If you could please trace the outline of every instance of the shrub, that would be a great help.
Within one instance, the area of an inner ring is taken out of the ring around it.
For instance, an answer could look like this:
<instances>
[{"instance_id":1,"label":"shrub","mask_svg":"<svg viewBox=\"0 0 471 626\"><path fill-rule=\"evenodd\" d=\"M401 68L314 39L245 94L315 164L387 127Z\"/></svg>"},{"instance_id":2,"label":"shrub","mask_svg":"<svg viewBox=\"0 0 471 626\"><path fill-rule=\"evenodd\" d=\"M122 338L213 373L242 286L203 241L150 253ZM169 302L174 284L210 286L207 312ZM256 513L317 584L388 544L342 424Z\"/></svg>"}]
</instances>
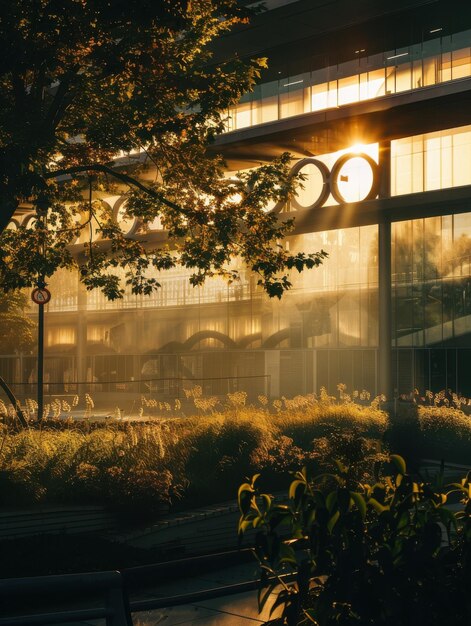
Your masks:
<instances>
[{"instance_id":1,"label":"shrub","mask_svg":"<svg viewBox=\"0 0 471 626\"><path fill-rule=\"evenodd\" d=\"M1 453L0 478L0 496L4 505L22 505L37 501L87 503L97 502L124 509L136 508L144 512L157 510L162 504L170 501L172 477L163 460L164 452L160 426L135 428L129 425L124 429L119 430L110 426L87 433L71 429L62 430L29 430L11 434L5 433Z\"/></svg>"},{"instance_id":2,"label":"shrub","mask_svg":"<svg viewBox=\"0 0 471 626\"><path fill-rule=\"evenodd\" d=\"M272 496L258 493L255 479L239 488L240 534L251 528L257 529L255 552L261 566L261 588L259 594L259 610L264 607L272 592L277 597L271 610L279 614L267 623L274 625L297 626L303 624L315 624L319 626L373 626L442 625L459 626L469 622L471 611L469 584L471 580L471 475L467 476L447 493L435 493L428 484L418 481L406 472L406 465L401 457L393 454L374 484L355 483L342 463L330 477L334 487L322 490L319 485L325 484L323 475L309 478L305 470L297 473L290 487L287 504L275 504ZM463 509L455 514L444 506L453 494L460 494ZM287 573L295 574L293 582L281 576Z\"/></svg>"},{"instance_id":3,"label":"shrub","mask_svg":"<svg viewBox=\"0 0 471 626\"><path fill-rule=\"evenodd\" d=\"M391 421L391 425L386 437L391 447L397 450L412 462L422 458L442 459L448 462L463 463L469 463L471 456L471 417L459 409L446 406L438 406L434 404L427 406L423 406L412 403L400 406L397 417Z\"/></svg>"},{"instance_id":4,"label":"shrub","mask_svg":"<svg viewBox=\"0 0 471 626\"><path fill-rule=\"evenodd\" d=\"M295 445L305 449L309 448L314 440L329 435L334 431L350 432L355 431L361 432L365 436L381 438L387 427L387 414L376 405L364 406L351 401L338 403L325 394L321 394L320 399L313 395L308 397L308 402L301 407L294 409L290 407L274 416L274 423L284 434L292 439Z\"/></svg>"},{"instance_id":5,"label":"shrub","mask_svg":"<svg viewBox=\"0 0 471 626\"><path fill-rule=\"evenodd\" d=\"M471 418L460 410L446 407L432 407L418 406L418 417L423 455L429 458L436 458L459 461L469 463L471 458Z\"/></svg>"},{"instance_id":6,"label":"shrub","mask_svg":"<svg viewBox=\"0 0 471 626\"><path fill-rule=\"evenodd\" d=\"M183 499L187 505L224 499L236 489L242 478L262 469L276 487L300 464L312 464L334 454L341 456L341 448L356 447L363 454L363 438L373 433L381 434L385 423L385 414L375 406L366 407L355 405L345 397L340 404L322 391L319 398L313 395L280 400L280 411L270 412L268 400L261 395L259 407L246 406L246 394L239 392L228 395L226 406L215 412L215 402L205 403L201 389L187 392L203 414L192 417L132 423L109 419L105 422L75 421L56 417L63 406L56 402L53 417L38 424L31 420L29 429L21 430L3 425L3 442L0 453L0 497L4 504L14 505L41 502L103 503L122 509L128 508L143 512L158 511L164 503ZM338 437L325 437L335 429Z\"/></svg>"},{"instance_id":7,"label":"shrub","mask_svg":"<svg viewBox=\"0 0 471 626\"><path fill-rule=\"evenodd\" d=\"M205 500L219 498L227 499L232 489L236 490L241 476L249 475L258 468L260 456L264 456L275 440L276 432L265 413L249 408L206 416L190 423L193 427L180 434L180 442L181 456L185 456L185 475L188 482L187 496Z\"/></svg>"}]
</instances>

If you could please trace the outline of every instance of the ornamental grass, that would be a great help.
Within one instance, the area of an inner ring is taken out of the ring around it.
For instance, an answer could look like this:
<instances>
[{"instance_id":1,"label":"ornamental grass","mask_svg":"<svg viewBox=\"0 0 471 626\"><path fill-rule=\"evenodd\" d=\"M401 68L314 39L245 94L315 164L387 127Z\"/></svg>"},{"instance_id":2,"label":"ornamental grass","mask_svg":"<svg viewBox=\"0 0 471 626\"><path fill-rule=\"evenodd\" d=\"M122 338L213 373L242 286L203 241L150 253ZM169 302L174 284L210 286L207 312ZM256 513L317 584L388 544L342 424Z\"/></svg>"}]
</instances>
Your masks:
<instances>
[{"instance_id":1,"label":"ornamental grass","mask_svg":"<svg viewBox=\"0 0 471 626\"><path fill-rule=\"evenodd\" d=\"M336 457L345 463L359 461L365 476L381 455L385 433L392 449L391 432L417 447L417 453L437 458L446 450L455 450L471 459L471 419L459 410L446 407L416 407L414 415L399 422L402 426L388 427L388 416L381 408L382 397L371 400L366 392L347 394L344 386L339 385L339 399L325 392L271 401L261 395L255 405L247 405L247 395L243 392L228 394L226 398L204 397L199 387L188 391L184 416L180 402L171 404L171 409L149 421L144 405L138 421L131 422L115 419L100 422L72 420L68 415L39 423L32 418L29 429L19 430L8 422L8 414L0 428L0 503L5 507L30 506L34 504L99 503L140 516L155 516L166 506L185 507L232 499L242 479L261 471L269 482L268 489L282 489L289 479L290 472L303 465L328 468ZM193 411L188 411L188 402L193 402Z\"/></svg>"}]
</instances>

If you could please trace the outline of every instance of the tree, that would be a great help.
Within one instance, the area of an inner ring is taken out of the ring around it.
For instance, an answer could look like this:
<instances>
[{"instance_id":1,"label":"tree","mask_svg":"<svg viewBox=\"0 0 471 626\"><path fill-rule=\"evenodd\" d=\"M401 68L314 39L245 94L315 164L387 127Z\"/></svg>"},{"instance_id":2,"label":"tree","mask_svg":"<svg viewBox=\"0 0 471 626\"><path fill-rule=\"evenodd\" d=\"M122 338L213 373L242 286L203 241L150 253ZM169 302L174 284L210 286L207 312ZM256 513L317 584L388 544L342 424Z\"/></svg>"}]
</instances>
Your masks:
<instances>
[{"instance_id":1,"label":"tree","mask_svg":"<svg viewBox=\"0 0 471 626\"><path fill-rule=\"evenodd\" d=\"M125 272L125 281L135 293L148 293L159 286L155 272L180 264L192 270L191 282L196 285L215 273L237 280L237 271L229 268L229 259L238 255L259 277L259 282L271 296L280 296L291 284L286 270L317 266L325 253L290 255L279 243L293 224L263 210L267 202L285 200L294 190L297 181L288 175L289 155L230 181L223 178L223 160L208 156L206 147L224 127L224 111L254 85L266 61L260 58L243 62L236 57L215 65L211 60L211 47L215 39L247 20L251 12L235 0L43 0L5 0L0 7L0 230L0 275L4 290L28 286L64 267L79 267L82 282L90 289L98 286L112 299L124 295L117 268ZM104 205L92 201L91 189L108 185L110 176L131 187L127 208L128 214L150 220L160 215L171 245L158 248L124 237ZM80 258L73 257L68 247L80 230L93 223L109 243L108 249L87 243ZM38 211L35 229L4 230L20 203L28 200ZM143 154L156 170L155 182L147 186L139 182L139 167ZM121 167L116 155L138 154L137 165ZM67 200L78 201L75 209L68 208ZM83 212L89 217L79 225L78 221Z\"/></svg>"},{"instance_id":2,"label":"tree","mask_svg":"<svg viewBox=\"0 0 471 626\"><path fill-rule=\"evenodd\" d=\"M34 346L36 325L25 312L28 306L28 301L27 297L24 293L17 291L10 292L8 295L0 290L0 354L13 354L17 351L28 351Z\"/></svg>"}]
</instances>

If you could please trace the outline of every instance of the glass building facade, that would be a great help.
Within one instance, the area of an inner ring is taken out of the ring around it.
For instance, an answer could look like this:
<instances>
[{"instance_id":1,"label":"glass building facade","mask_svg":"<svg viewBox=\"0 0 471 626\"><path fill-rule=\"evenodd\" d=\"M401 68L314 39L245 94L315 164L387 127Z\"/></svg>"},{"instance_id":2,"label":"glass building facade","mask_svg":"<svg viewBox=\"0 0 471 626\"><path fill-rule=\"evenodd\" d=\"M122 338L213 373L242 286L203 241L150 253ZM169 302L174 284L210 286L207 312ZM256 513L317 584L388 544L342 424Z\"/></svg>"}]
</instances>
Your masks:
<instances>
[{"instance_id":1,"label":"glass building facade","mask_svg":"<svg viewBox=\"0 0 471 626\"><path fill-rule=\"evenodd\" d=\"M310 70L297 74L285 75L281 78L256 86L253 92L243 97L239 103L228 111L227 131L232 131L303 114L325 110L394 94L433 86L441 83L471 77L471 30L440 36L442 29L438 28L436 37L408 46L397 48L368 56L366 49L360 48L354 51L354 58L331 66L326 59L316 57L303 61L303 65L310 66Z\"/></svg>"},{"instance_id":2,"label":"glass building facade","mask_svg":"<svg viewBox=\"0 0 471 626\"><path fill-rule=\"evenodd\" d=\"M270 299L257 287L255 278L241 267L241 281L230 285L215 277L201 287L193 288L180 268L156 276L163 287L149 298L126 293L124 299L110 303L98 292L85 292L76 276L60 271L49 283L53 297L46 309L46 382L50 393L71 393L88 389L96 396L121 393L131 401L143 393L161 399L181 397L184 389L199 383L206 394L221 394L243 388L253 397L262 393L274 398L312 392L324 386L333 393L338 383L376 393L387 392L391 396L449 388L471 397L471 164L471 40L471 14L453 31L441 25L438 8L421 6L414 14L421 34L411 43L372 53L367 39L375 34L366 14L360 36L349 42L348 30L334 29L331 39L350 48L340 60L316 52L317 38L302 43L313 54L295 70L296 59L271 71L280 78L259 84L228 113L228 130L219 144L232 169L244 169L294 145L306 180L295 200L281 209L299 219L295 230L284 244L292 251L327 251L329 256L319 268L291 276L293 287L280 301ZM0 375L34 382L35 355L0 357ZM162 230L159 220L142 226L126 217L122 198L106 198L125 232L152 235ZM295 11L307 2L275 2L266 19L276 19L277 11ZM286 127L285 121L297 117L296 125ZM338 193L332 196L334 170Z\"/></svg>"}]
</instances>

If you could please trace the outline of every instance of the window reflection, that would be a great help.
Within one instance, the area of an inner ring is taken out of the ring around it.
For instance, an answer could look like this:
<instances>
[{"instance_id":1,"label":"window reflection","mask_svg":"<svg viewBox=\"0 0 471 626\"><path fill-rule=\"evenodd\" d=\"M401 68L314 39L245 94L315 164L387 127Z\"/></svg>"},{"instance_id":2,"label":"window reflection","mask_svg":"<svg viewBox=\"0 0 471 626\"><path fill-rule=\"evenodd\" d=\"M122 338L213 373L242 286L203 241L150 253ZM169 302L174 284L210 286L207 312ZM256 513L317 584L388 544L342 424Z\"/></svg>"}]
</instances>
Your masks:
<instances>
[{"instance_id":1,"label":"window reflection","mask_svg":"<svg viewBox=\"0 0 471 626\"><path fill-rule=\"evenodd\" d=\"M460 346L465 336L471 332L471 212L459 215L451 215L397 223L393 225L393 251L392 264L393 272L394 340L397 347L416 346L432 346L444 341Z\"/></svg>"}]
</instances>

